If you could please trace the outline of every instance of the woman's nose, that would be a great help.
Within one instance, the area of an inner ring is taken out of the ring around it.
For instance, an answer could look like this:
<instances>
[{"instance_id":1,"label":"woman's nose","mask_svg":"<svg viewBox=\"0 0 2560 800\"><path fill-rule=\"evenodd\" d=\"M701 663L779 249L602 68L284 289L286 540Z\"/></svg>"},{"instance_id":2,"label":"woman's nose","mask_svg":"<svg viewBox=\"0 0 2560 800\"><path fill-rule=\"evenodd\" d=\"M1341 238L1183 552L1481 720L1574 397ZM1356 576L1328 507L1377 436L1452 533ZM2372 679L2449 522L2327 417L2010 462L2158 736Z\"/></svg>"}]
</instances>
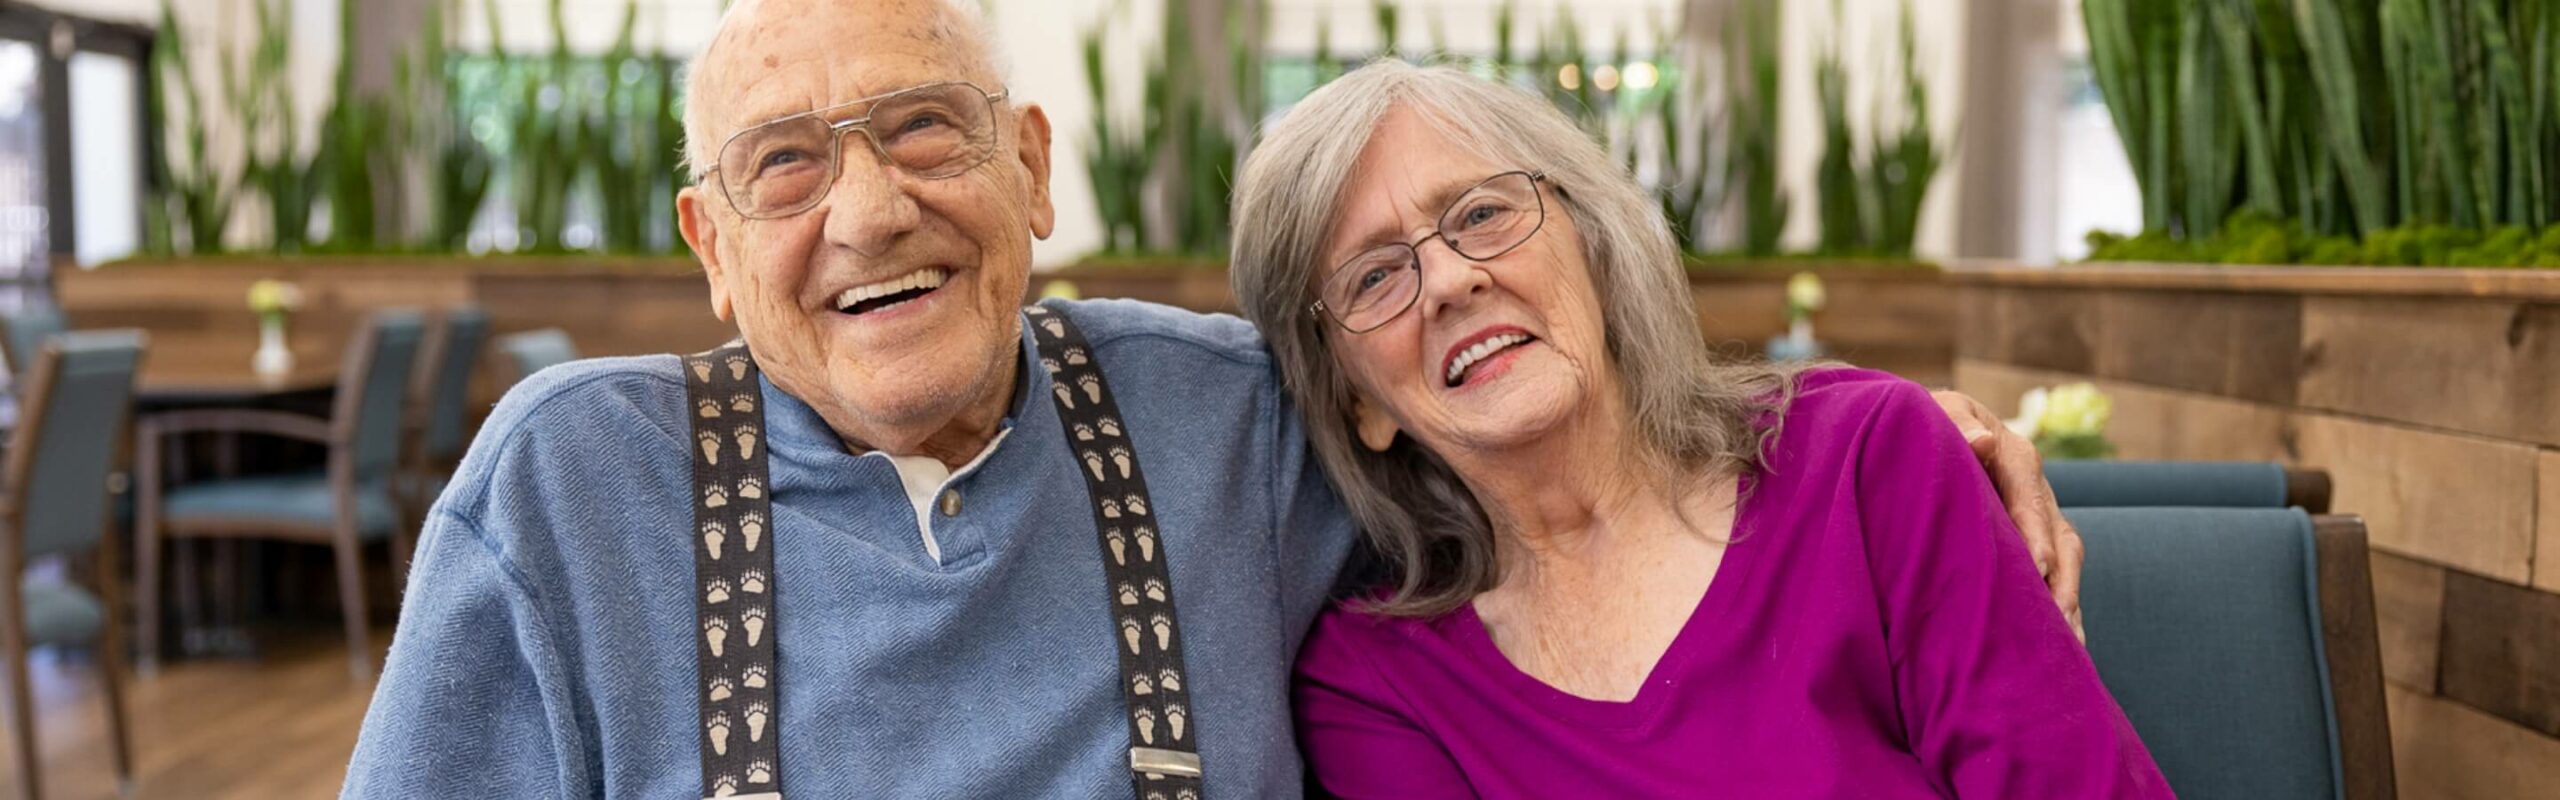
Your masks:
<instances>
[{"instance_id":1,"label":"woman's nose","mask_svg":"<svg viewBox=\"0 0 2560 800\"><path fill-rule=\"evenodd\" d=\"M1433 237L1416 248L1422 282L1422 304L1430 317L1464 306L1491 286L1490 278L1483 268L1483 264L1460 255L1444 237Z\"/></svg>"}]
</instances>

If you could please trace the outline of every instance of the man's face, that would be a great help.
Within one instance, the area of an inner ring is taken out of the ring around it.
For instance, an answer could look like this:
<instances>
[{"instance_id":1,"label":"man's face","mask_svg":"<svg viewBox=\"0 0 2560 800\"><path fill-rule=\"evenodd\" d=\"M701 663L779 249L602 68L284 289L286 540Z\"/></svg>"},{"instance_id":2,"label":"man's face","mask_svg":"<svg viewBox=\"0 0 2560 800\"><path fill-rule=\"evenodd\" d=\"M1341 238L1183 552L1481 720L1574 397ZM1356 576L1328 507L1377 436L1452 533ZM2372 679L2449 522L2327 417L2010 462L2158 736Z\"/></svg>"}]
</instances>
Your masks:
<instances>
[{"instance_id":1,"label":"man's face","mask_svg":"<svg viewBox=\"0 0 2560 800\"><path fill-rule=\"evenodd\" d=\"M814 406L840 434L892 452L916 452L925 439L1007 395L1020 344L1017 311L1027 283L1032 239L1050 234L1054 214L1048 194L1048 125L1038 107L999 101L994 105L994 154L972 169L941 179L922 178L885 159L859 131L838 139L836 176L814 207L772 219L747 219L722 191L739 183L728 167L681 194L678 207L684 234L706 267L715 313L737 325L775 385ZM990 67L969 56L978 49L950 39L968 31L939 0L749 0L754 6L733 13L701 65L701 136L712 156L737 133L772 120L928 84L964 80L992 94L1003 90ZM828 114L830 121L868 113L858 105Z\"/></svg>"}]
</instances>

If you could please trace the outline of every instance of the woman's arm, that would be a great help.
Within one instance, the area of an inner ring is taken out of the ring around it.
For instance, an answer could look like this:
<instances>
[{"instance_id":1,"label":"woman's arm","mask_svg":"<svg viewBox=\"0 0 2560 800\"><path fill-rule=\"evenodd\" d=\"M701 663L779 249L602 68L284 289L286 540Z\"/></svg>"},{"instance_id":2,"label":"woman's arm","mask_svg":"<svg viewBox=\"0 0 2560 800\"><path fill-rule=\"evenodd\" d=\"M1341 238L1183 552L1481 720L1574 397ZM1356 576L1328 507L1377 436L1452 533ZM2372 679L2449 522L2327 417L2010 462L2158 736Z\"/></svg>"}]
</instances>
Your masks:
<instances>
[{"instance_id":1,"label":"woman's arm","mask_svg":"<svg viewBox=\"0 0 2560 800\"><path fill-rule=\"evenodd\" d=\"M1469 798L1476 796L1453 758L1413 720L1393 688L1385 683L1362 649L1373 645L1343 617L1352 612L1333 610L1322 616L1299 653L1293 702L1301 748L1316 785L1308 787L1310 796L1329 796L1350 800L1388 799Z\"/></svg>"},{"instance_id":2,"label":"woman's arm","mask_svg":"<svg viewBox=\"0 0 2560 800\"><path fill-rule=\"evenodd\" d=\"M1879 382L1882 397L1859 440L1855 475L1868 562L1883 609L1907 743L1947 790L1961 797L2169 797L2169 789L2049 594L2015 527L1977 461L1944 412L1916 384Z\"/></svg>"}]
</instances>

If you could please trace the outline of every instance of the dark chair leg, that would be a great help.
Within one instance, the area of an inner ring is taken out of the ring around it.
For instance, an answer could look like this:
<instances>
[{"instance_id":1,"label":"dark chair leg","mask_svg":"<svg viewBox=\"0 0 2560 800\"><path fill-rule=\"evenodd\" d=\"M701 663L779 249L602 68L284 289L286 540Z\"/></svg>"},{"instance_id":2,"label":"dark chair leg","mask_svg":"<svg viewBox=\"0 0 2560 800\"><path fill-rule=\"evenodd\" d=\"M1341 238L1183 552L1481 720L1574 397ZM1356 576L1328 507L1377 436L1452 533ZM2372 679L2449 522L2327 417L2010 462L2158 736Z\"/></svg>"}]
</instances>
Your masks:
<instances>
[{"instance_id":1,"label":"dark chair leg","mask_svg":"<svg viewBox=\"0 0 2560 800\"><path fill-rule=\"evenodd\" d=\"M373 674L368 632L369 619L361 581L360 544L356 539L350 526L341 526L335 547L342 608L350 651L350 663L352 674L359 683L370 680Z\"/></svg>"},{"instance_id":2,"label":"dark chair leg","mask_svg":"<svg viewBox=\"0 0 2560 800\"><path fill-rule=\"evenodd\" d=\"M127 725L125 687L127 677L123 637L125 632L120 619L122 608L116 538L112 531L102 539L98 560L100 596L106 611L99 646L99 663L102 673L112 761L118 780L119 797L131 797L134 789L131 740Z\"/></svg>"},{"instance_id":3,"label":"dark chair leg","mask_svg":"<svg viewBox=\"0 0 2560 800\"><path fill-rule=\"evenodd\" d=\"M161 615L161 564L166 541L160 526L160 439L145 421L135 449L138 496L136 519L134 527L137 555L135 608L139 641L138 666L145 676L156 672L160 653Z\"/></svg>"},{"instance_id":4,"label":"dark chair leg","mask_svg":"<svg viewBox=\"0 0 2560 800\"><path fill-rule=\"evenodd\" d=\"M21 796L30 800L42 797L41 766L37 745L25 633L24 609L17 595L17 584L22 579L13 568L17 559L0 559L0 570L8 573L6 597L0 597L0 623L0 652L6 655L8 688Z\"/></svg>"}]
</instances>

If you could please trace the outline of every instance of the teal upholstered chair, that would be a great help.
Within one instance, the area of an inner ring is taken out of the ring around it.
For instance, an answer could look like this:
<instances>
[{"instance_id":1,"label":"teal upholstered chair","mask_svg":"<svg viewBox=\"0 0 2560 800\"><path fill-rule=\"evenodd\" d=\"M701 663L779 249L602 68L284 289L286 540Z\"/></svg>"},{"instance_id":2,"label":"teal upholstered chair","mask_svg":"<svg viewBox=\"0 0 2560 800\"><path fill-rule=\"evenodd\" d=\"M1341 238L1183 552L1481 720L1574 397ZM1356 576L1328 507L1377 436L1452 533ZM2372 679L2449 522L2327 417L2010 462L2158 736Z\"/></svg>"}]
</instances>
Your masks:
<instances>
[{"instance_id":1,"label":"teal upholstered chair","mask_svg":"<svg viewBox=\"0 0 2560 800\"><path fill-rule=\"evenodd\" d=\"M427 338L420 352L414 405L418 413L418 437L413 449L416 465L410 474L413 511L422 512L440 493L446 475L462 456L470 440L468 398L471 383L488 345L489 319L485 311L472 305L449 310Z\"/></svg>"},{"instance_id":2,"label":"teal upholstered chair","mask_svg":"<svg viewBox=\"0 0 2560 800\"><path fill-rule=\"evenodd\" d=\"M2045 475L2062 507L2151 507L2302 508L2316 515L2329 511L2330 483L2326 472L2291 468L2269 462L2221 462L2052 460L2045 463Z\"/></svg>"},{"instance_id":3,"label":"teal upholstered chair","mask_svg":"<svg viewBox=\"0 0 2560 800\"><path fill-rule=\"evenodd\" d=\"M402 456L409 385L424 332L423 318L415 311L376 312L353 338L342 364L334 408L329 420L286 412L226 409L181 411L145 416L138 425L140 446L136 459L141 487L136 537L141 541L137 576L144 664L156 664L160 616L159 583L165 539L177 537L262 538L333 546L352 667L360 679L371 676L371 652L359 557L363 544L390 539L397 577L405 574L413 536L393 491ZM322 471L213 480L163 489L158 447L163 437L200 432L262 435L325 444L328 449L327 466Z\"/></svg>"},{"instance_id":4,"label":"teal upholstered chair","mask_svg":"<svg viewBox=\"0 0 2560 800\"><path fill-rule=\"evenodd\" d=\"M520 381L545 368L570 361L577 360L580 356L574 342L566 332L556 328L547 328L502 336L497 339L497 348L505 354L512 370L511 382Z\"/></svg>"},{"instance_id":5,"label":"teal upholstered chair","mask_svg":"<svg viewBox=\"0 0 2560 800\"><path fill-rule=\"evenodd\" d=\"M2190 798L2334 798L2370 800L2393 797L2392 762L2363 524L2354 517L2313 517L2299 509L2075 508L2065 512L2086 542L2088 564L2081 597L2090 653L2100 673L2177 793Z\"/></svg>"},{"instance_id":6,"label":"teal upholstered chair","mask_svg":"<svg viewBox=\"0 0 2560 800\"><path fill-rule=\"evenodd\" d=\"M67 329L66 321L56 309L41 307L28 307L8 314L0 320L0 359L5 359L11 374L23 377L33 365L46 339L64 333Z\"/></svg>"},{"instance_id":7,"label":"teal upholstered chair","mask_svg":"<svg viewBox=\"0 0 2560 800\"><path fill-rule=\"evenodd\" d=\"M19 783L26 798L41 796L40 766L26 657L30 645L95 645L100 651L112 762L120 780L129 782L132 774L123 703L122 638L115 613L118 580L110 511L110 479L125 442L143 336L131 330L59 334L37 348L21 373L21 424L13 431L5 467L0 467L0 570L17 588L0 594L0 642L5 644ZM25 565L34 557L94 551L99 595L69 583L30 584L24 580Z\"/></svg>"}]
</instances>

